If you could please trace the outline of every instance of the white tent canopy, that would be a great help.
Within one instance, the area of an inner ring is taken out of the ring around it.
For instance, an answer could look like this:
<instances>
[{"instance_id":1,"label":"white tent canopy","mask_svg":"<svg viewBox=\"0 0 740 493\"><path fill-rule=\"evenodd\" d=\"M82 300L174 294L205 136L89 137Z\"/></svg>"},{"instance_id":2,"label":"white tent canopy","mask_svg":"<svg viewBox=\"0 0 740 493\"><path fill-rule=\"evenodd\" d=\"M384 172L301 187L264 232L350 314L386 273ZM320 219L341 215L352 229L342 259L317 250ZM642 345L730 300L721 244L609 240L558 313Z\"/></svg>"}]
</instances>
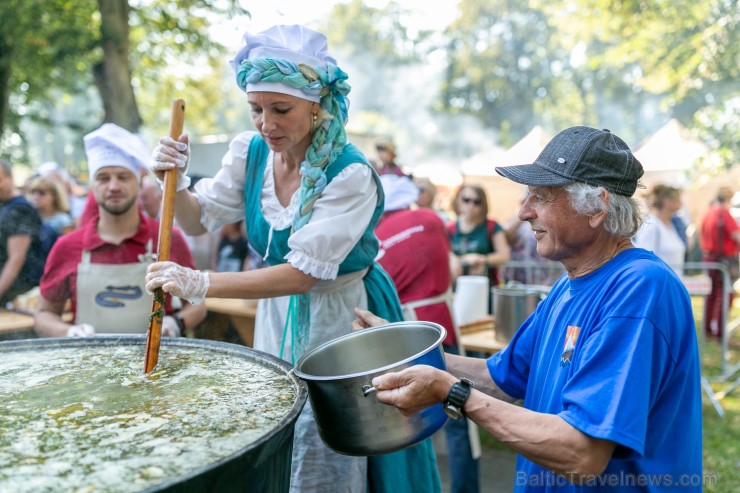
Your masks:
<instances>
[{"instance_id":1,"label":"white tent canopy","mask_svg":"<svg viewBox=\"0 0 740 493\"><path fill-rule=\"evenodd\" d=\"M482 151L471 156L463 161L460 168L463 175L478 176L492 176L496 175L494 167L500 163L505 152L503 148L496 148L491 150Z\"/></svg>"},{"instance_id":2,"label":"white tent canopy","mask_svg":"<svg viewBox=\"0 0 740 493\"><path fill-rule=\"evenodd\" d=\"M638 146L634 153L636 158L641 162L645 171L650 172L678 170L688 170L693 166L697 159L706 155L709 151L707 145L690 135L687 129L676 120L672 118L660 129Z\"/></svg>"},{"instance_id":3,"label":"white tent canopy","mask_svg":"<svg viewBox=\"0 0 740 493\"><path fill-rule=\"evenodd\" d=\"M411 168L414 178L428 178L435 186L440 187L455 188L462 184L463 180L463 176L459 170L448 163L434 162L417 165Z\"/></svg>"},{"instance_id":4,"label":"white tent canopy","mask_svg":"<svg viewBox=\"0 0 740 493\"><path fill-rule=\"evenodd\" d=\"M496 164L502 166L509 166L533 163L543 149L553 136L544 130L540 125L536 125L520 140L504 153L501 162Z\"/></svg>"},{"instance_id":5,"label":"white tent canopy","mask_svg":"<svg viewBox=\"0 0 740 493\"><path fill-rule=\"evenodd\" d=\"M706 155L709 151L708 147L704 143L690 135L687 129L680 124L676 119L671 119L661 128L637 147L634 152L635 156L641 163L645 171L642 182L649 188L659 183L665 184L685 189L689 187L691 169L699 158Z\"/></svg>"},{"instance_id":6,"label":"white tent canopy","mask_svg":"<svg viewBox=\"0 0 740 493\"><path fill-rule=\"evenodd\" d=\"M536 125L521 139L508 150L498 148L476 154L462 162L461 169L464 175L483 176L497 176L494 167L527 164L532 163L552 137L540 125Z\"/></svg>"}]
</instances>

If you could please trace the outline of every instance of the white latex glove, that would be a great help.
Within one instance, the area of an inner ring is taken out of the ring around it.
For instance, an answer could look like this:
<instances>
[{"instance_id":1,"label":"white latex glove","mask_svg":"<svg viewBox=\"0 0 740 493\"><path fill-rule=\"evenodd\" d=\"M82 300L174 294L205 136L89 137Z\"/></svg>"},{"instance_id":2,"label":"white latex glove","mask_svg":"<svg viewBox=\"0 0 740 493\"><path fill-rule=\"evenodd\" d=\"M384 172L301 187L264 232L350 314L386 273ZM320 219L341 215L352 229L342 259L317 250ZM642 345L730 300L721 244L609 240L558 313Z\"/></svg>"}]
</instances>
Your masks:
<instances>
[{"instance_id":1,"label":"white latex glove","mask_svg":"<svg viewBox=\"0 0 740 493\"><path fill-rule=\"evenodd\" d=\"M82 323L84 324L79 324L73 325L68 329L67 333L67 337L85 337L94 336L96 332L92 325Z\"/></svg>"},{"instance_id":2,"label":"white latex glove","mask_svg":"<svg viewBox=\"0 0 740 493\"><path fill-rule=\"evenodd\" d=\"M164 316L162 324L162 337L180 337L181 333L179 326L176 320L171 316Z\"/></svg>"},{"instance_id":3,"label":"white latex glove","mask_svg":"<svg viewBox=\"0 0 740 493\"><path fill-rule=\"evenodd\" d=\"M168 137L164 137L160 139L160 143L154 148L149 165L150 170L155 174L160 185L163 185L164 171L176 168L177 172L177 180L176 191L186 190L190 185L191 181L187 174L189 162L189 142L187 134L183 134L181 142Z\"/></svg>"},{"instance_id":4,"label":"white latex glove","mask_svg":"<svg viewBox=\"0 0 740 493\"><path fill-rule=\"evenodd\" d=\"M148 293L152 295L156 288L161 287L163 291L186 300L195 305L200 304L205 298L210 282L208 273L187 268L170 261L152 263L147 269L147 273L145 278L146 284L145 286Z\"/></svg>"}]
</instances>

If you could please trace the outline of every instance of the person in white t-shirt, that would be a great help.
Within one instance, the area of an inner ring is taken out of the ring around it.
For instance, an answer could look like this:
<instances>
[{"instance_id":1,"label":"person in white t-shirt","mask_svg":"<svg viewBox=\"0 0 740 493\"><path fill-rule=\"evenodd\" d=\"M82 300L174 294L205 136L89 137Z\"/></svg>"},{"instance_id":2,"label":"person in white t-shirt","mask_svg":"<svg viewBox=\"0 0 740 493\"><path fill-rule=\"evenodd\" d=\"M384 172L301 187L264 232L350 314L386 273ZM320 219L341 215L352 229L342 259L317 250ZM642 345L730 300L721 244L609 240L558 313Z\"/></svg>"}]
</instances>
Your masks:
<instances>
[{"instance_id":1,"label":"person in white t-shirt","mask_svg":"<svg viewBox=\"0 0 740 493\"><path fill-rule=\"evenodd\" d=\"M660 258L675 270L678 274L682 274L686 251L686 246L672 220L673 216L682 208L681 194L679 189L668 185L658 184L652 190L648 196L648 203L650 207L650 214L646 217L642 226L635 235L633 242L637 247L652 251Z\"/></svg>"}]
</instances>

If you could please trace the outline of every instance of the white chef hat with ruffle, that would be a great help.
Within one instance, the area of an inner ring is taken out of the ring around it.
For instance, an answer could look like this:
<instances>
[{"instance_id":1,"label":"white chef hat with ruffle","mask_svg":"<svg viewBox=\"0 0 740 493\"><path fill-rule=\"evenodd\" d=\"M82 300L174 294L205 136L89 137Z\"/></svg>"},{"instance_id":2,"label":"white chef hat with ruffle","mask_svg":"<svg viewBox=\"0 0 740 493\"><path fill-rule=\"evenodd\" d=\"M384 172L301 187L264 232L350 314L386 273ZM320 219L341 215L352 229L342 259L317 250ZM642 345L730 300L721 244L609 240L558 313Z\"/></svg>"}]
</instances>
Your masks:
<instances>
[{"instance_id":1,"label":"white chef hat with ruffle","mask_svg":"<svg viewBox=\"0 0 740 493\"><path fill-rule=\"evenodd\" d=\"M128 169L134 173L139 181L143 175L142 171L147 169L150 154L150 150L142 138L112 123L107 123L84 137L84 142L88 165L88 172L91 180L101 168L112 166L118 166Z\"/></svg>"}]
</instances>

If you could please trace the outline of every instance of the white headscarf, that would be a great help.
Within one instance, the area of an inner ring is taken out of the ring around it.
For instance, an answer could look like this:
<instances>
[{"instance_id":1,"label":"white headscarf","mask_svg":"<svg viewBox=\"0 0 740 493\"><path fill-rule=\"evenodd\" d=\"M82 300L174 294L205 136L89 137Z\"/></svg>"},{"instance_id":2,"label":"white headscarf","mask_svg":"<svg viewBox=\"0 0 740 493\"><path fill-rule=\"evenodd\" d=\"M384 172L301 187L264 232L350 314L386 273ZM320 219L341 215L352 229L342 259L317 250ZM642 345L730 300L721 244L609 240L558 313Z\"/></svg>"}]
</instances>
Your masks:
<instances>
[{"instance_id":1,"label":"white headscarf","mask_svg":"<svg viewBox=\"0 0 740 493\"><path fill-rule=\"evenodd\" d=\"M303 64L318 68L325 71L327 61L336 65L336 60L329 55L327 38L323 34L300 25L275 25L255 35L248 32L243 35L243 45L233 59L229 63L237 73L243 60L253 60L257 58L271 58L287 60L296 64ZM307 94L300 89L294 88L279 82L258 82L247 82L246 93L260 91L281 93L316 102L320 102L320 96Z\"/></svg>"}]
</instances>

